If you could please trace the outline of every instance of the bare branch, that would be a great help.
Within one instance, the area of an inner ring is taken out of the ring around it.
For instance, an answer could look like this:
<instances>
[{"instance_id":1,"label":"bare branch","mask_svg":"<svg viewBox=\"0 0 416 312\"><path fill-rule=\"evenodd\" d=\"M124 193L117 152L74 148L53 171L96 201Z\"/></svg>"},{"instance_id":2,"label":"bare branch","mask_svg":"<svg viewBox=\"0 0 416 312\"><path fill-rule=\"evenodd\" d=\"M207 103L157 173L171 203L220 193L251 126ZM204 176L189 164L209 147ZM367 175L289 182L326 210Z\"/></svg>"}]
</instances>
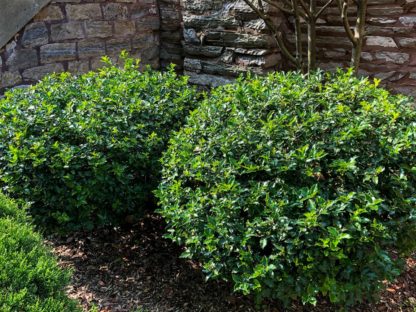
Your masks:
<instances>
[{"instance_id":1,"label":"bare branch","mask_svg":"<svg viewBox=\"0 0 416 312\"><path fill-rule=\"evenodd\" d=\"M353 43L354 47L357 43L353 32L352 32L350 24L348 19L348 15L347 11L349 7L348 0L343 0L341 15L341 17L343 21L343 25L347 35L350 40ZM342 0L338 0L340 1Z\"/></svg>"},{"instance_id":2,"label":"bare branch","mask_svg":"<svg viewBox=\"0 0 416 312\"><path fill-rule=\"evenodd\" d=\"M305 0L299 0L299 2L301 5L301 6L303 9L307 17L311 19L312 18L313 18L308 6L304 1Z\"/></svg>"},{"instance_id":3,"label":"bare branch","mask_svg":"<svg viewBox=\"0 0 416 312\"><path fill-rule=\"evenodd\" d=\"M315 16L315 20L317 20L322 14L326 9L328 7L332 4L334 0L329 0L318 12Z\"/></svg>"},{"instance_id":4,"label":"bare branch","mask_svg":"<svg viewBox=\"0 0 416 312\"><path fill-rule=\"evenodd\" d=\"M291 0L293 9L294 9L294 15L295 21L294 25L295 27L296 57L300 66L300 68L299 68L302 72L304 71L303 56L302 30L301 27L298 0Z\"/></svg>"},{"instance_id":5,"label":"bare branch","mask_svg":"<svg viewBox=\"0 0 416 312\"><path fill-rule=\"evenodd\" d=\"M286 8L283 6L276 2L274 2L270 0L265 0L263 1L274 7L280 10L289 14L294 14L294 13L293 9L290 9Z\"/></svg>"},{"instance_id":6,"label":"bare branch","mask_svg":"<svg viewBox=\"0 0 416 312\"><path fill-rule=\"evenodd\" d=\"M263 19L269 29L271 30L276 41L283 54L288 58L288 60L298 67L297 59L293 56L287 47L283 40L280 32L270 19L270 17L263 11L257 7L249 0L244 0L245 3L262 19Z\"/></svg>"}]
</instances>

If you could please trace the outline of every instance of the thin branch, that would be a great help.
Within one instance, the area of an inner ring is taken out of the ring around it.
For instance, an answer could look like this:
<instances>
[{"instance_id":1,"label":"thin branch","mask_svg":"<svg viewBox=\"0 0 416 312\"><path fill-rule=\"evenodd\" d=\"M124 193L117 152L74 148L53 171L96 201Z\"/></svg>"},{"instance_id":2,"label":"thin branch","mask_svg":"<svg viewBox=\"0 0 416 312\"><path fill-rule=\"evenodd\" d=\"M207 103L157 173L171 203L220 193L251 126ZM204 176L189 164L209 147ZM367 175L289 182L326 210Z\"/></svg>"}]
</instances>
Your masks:
<instances>
[{"instance_id":1,"label":"thin branch","mask_svg":"<svg viewBox=\"0 0 416 312\"><path fill-rule=\"evenodd\" d=\"M343 0L342 10L341 15L343 21L343 25L345 29L347 35L350 40L353 43L354 47L357 43L357 41L351 29L350 22L349 24L347 9L348 11L348 0Z\"/></svg>"},{"instance_id":2,"label":"thin branch","mask_svg":"<svg viewBox=\"0 0 416 312\"><path fill-rule=\"evenodd\" d=\"M315 19L316 21L319 17L326 9L328 7L332 4L334 0L329 0L318 12L315 17Z\"/></svg>"},{"instance_id":3,"label":"thin branch","mask_svg":"<svg viewBox=\"0 0 416 312\"><path fill-rule=\"evenodd\" d=\"M249 0L244 0L245 3L262 19L263 19L267 26L273 33L274 37L277 42L279 47L282 51L282 52L288 59L291 62L295 65L298 66L297 59L292 55L282 39L281 34L267 15L258 8Z\"/></svg>"},{"instance_id":4,"label":"thin branch","mask_svg":"<svg viewBox=\"0 0 416 312\"><path fill-rule=\"evenodd\" d=\"M263 1L274 7L280 10L289 14L294 14L294 13L293 9L290 9L286 8L283 6L277 3L270 0L265 0Z\"/></svg>"},{"instance_id":5,"label":"thin branch","mask_svg":"<svg viewBox=\"0 0 416 312\"><path fill-rule=\"evenodd\" d=\"M308 6L304 1L305 0L299 0L299 2L301 5L301 6L303 9L307 17L311 19L312 18L313 18Z\"/></svg>"},{"instance_id":6,"label":"thin branch","mask_svg":"<svg viewBox=\"0 0 416 312\"><path fill-rule=\"evenodd\" d=\"M303 56L302 32L300 18L298 0L291 0L292 4L292 6L294 9L294 15L295 23L294 21L295 31L296 53L296 57L300 66L300 68L299 68L302 72L304 71Z\"/></svg>"}]
</instances>

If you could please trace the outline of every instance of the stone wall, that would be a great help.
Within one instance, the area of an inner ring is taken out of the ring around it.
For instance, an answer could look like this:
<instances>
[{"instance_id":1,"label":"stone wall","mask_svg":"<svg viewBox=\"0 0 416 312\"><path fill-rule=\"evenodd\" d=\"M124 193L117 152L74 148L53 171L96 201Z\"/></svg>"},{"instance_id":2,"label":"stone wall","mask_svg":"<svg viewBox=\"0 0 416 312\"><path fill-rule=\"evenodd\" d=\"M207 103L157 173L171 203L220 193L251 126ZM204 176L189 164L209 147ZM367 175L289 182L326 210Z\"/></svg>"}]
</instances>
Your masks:
<instances>
[{"instance_id":1,"label":"stone wall","mask_svg":"<svg viewBox=\"0 0 416 312\"><path fill-rule=\"evenodd\" d=\"M282 58L276 49L273 39L268 36L263 24L241 0L234 1L218 0L209 1L199 0L185 0L183 13L185 29L185 72L192 77L191 81L202 84L219 84L249 69L255 72L266 72L271 69L281 68L290 69L288 62ZM362 55L362 73L382 80L384 85L399 92L416 95L416 0L369 0L367 27L368 36ZM318 34L318 54L320 68L331 70L338 67L348 67L351 53L351 44L345 35L338 9L334 4L319 21ZM293 41L293 32L289 18L275 13L276 24L282 23L285 37L289 44ZM353 22L355 8L351 8L350 15ZM318 0L321 6L324 1Z\"/></svg>"},{"instance_id":2,"label":"stone wall","mask_svg":"<svg viewBox=\"0 0 416 312\"><path fill-rule=\"evenodd\" d=\"M35 82L48 73L66 71L80 73L95 69L103 64L99 61L103 55L108 55L116 61L121 50L128 50L132 56L141 58L143 63L150 64L155 68L159 67L159 38L160 18L157 0L54 0L42 10L0 51L0 92L8 87Z\"/></svg>"},{"instance_id":3,"label":"stone wall","mask_svg":"<svg viewBox=\"0 0 416 312\"><path fill-rule=\"evenodd\" d=\"M235 1L231 0L183 0L184 39L183 47L185 55L184 64L185 73L191 77L191 82L202 85L218 85L229 81L242 72L250 71L261 73L281 67L281 57L274 40L268 33L264 23L240 0ZM277 24L281 23L284 19L280 13L269 9Z\"/></svg>"},{"instance_id":4,"label":"stone wall","mask_svg":"<svg viewBox=\"0 0 416 312\"><path fill-rule=\"evenodd\" d=\"M392 90L416 96L416 0L369 0L366 31L367 37L362 55L361 74L381 79L383 84ZM327 13L320 21L318 32L320 67L324 69L332 69L338 67L347 67L350 59L351 46L345 35L337 7L330 7ZM349 13L351 17L355 17L356 9L352 8Z\"/></svg>"},{"instance_id":5,"label":"stone wall","mask_svg":"<svg viewBox=\"0 0 416 312\"><path fill-rule=\"evenodd\" d=\"M183 56L182 41L183 37L182 33L182 9L180 0L159 0L159 9L161 21L160 30L160 39L161 43L160 50L160 58L161 66L165 67L171 63L175 63L178 70L183 70Z\"/></svg>"},{"instance_id":6,"label":"stone wall","mask_svg":"<svg viewBox=\"0 0 416 312\"><path fill-rule=\"evenodd\" d=\"M217 85L231 81L242 72L263 73L278 69L290 69L288 62L281 56L275 42L262 21L245 4L243 0L53 0L0 51L0 93L8 87L35 82L47 73L67 70L78 73L97 68L103 55L108 55L116 60L120 50L128 50L132 56L141 58L143 62L156 68L163 67L172 62L191 77L191 82L202 85ZM369 0L366 43L362 55L362 73L382 80L383 84L396 91L416 95L416 0ZM338 67L347 67L350 59L351 45L345 35L337 7L333 5L318 22L318 58L320 68L331 70ZM282 26L285 39L289 45L293 40L293 28L288 17L278 11L268 8L277 26ZM350 12L352 20L355 12L353 7ZM324 0L318 0L321 6Z\"/></svg>"}]
</instances>

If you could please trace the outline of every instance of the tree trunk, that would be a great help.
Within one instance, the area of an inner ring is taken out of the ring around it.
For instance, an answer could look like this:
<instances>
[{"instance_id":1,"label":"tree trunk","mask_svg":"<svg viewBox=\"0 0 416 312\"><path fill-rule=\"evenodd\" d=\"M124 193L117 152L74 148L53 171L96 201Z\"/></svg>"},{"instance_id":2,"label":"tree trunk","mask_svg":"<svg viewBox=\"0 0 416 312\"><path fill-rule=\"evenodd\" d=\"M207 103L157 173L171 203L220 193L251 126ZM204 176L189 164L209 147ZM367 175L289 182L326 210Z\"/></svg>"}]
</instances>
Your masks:
<instances>
[{"instance_id":1,"label":"tree trunk","mask_svg":"<svg viewBox=\"0 0 416 312\"><path fill-rule=\"evenodd\" d=\"M299 70L303 73L305 69L304 67L303 60L303 52L302 33L300 17L298 0L291 0L292 5L293 9L295 22L295 27L296 53L296 58L298 63L297 68Z\"/></svg>"},{"instance_id":2,"label":"tree trunk","mask_svg":"<svg viewBox=\"0 0 416 312\"><path fill-rule=\"evenodd\" d=\"M310 17L308 23L308 71L309 73L315 70L316 68L316 21L315 16L317 12L317 0L310 0Z\"/></svg>"},{"instance_id":3,"label":"tree trunk","mask_svg":"<svg viewBox=\"0 0 416 312\"><path fill-rule=\"evenodd\" d=\"M357 74L360 66L361 55L365 33L366 16L367 8L367 4L368 0L359 0L357 6L357 10L358 12L356 25L355 29L354 34L355 41L353 45L351 64Z\"/></svg>"}]
</instances>

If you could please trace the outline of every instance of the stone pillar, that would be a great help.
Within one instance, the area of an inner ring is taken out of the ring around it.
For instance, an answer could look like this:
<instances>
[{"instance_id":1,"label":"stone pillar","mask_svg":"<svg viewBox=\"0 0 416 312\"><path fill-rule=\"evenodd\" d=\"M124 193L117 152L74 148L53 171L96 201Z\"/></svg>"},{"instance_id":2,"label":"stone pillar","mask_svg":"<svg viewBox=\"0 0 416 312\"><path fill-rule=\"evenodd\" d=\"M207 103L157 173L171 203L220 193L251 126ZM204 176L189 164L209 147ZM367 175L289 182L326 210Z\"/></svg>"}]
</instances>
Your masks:
<instances>
[{"instance_id":1,"label":"stone pillar","mask_svg":"<svg viewBox=\"0 0 416 312\"><path fill-rule=\"evenodd\" d=\"M159 8L161 21L160 30L161 45L160 50L160 58L161 66L165 67L172 63L176 64L176 67L180 72L183 68L183 59L182 38L183 40L182 31L182 8L180 0L159 0Z\"/></svg>"},{"instance_id":2,"label":"stone pillar","mask_svg":"<svg viewBox=\"0 0 416 312\"><path fill-rule=\"evenodd\" d=\"M184 40L183 46L185 55L184 64L185 73L191 77L190 81L194 84L215 86L231 81L240 74L249 71L260 73L278 69L281 64L281 56L272 37L268 32L263 21L258 18L242 0L231 1L223 0L183 0ZM270 10L277 23L281 23L282 17L278 12Z\"/></svg>"}]
</instances>

